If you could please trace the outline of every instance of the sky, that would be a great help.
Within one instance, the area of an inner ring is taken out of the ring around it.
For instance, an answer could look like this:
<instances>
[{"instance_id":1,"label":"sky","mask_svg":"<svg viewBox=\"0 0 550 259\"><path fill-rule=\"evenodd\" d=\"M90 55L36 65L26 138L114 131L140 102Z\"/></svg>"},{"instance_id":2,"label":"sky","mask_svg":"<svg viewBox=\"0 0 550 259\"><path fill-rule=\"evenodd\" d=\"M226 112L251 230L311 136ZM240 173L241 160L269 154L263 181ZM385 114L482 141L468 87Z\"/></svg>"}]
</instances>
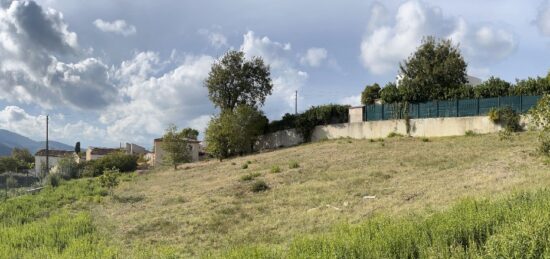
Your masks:
<instances>
[{"instance_id":1,"label":"sky","mask_svg":"<svg viewBox=\"0 0 550 259\"><path fill-rule=\"evenodd\" d=\"M153 139L161 135L171 122L180 128L193 127L203 132L209 120L217 111L208 99L208 93L203 84L213 63L229 50L243 50L247 57L261 56L271 69L274 90L262 109L270 120L278 119L285 113L294 112L294 93L298 90L298 110L302 111L313 105L333 103L357 105L364 86L375 82L382 85L395 80L399 64L417 48L423 37L430 35L451 40L459 46L468 66L468 74L484 79L494 76L513 82L517 79L546 75L550 67L550 1L532 0L518 1L506 0L446 1L438 0L376 1L354 0L333 1L247 0L230 1L156 0L50 0L22 1L0 0L0 127L39 140L44 139L45 115L50 115L50 138L72 145L79 140L84 147L91 146L115 147L124 141L151 147Z\"/></svg>"}]
</instances>

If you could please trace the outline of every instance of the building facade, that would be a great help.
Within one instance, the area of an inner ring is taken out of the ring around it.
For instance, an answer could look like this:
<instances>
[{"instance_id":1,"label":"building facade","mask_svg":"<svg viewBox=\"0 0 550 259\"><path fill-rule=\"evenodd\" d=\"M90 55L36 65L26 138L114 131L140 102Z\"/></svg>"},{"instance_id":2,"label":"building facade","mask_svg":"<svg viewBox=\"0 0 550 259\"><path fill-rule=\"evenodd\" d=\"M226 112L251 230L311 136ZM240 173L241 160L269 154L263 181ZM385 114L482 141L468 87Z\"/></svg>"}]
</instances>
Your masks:
<instances>
[{"instance_id":1,"label":"building facade","mask_svg":"<svg viewBox=\"0 0 550 259\"><path fill-rule=\"evenodd\" d=\"M48 162L49 169L56 167L60 159L68 157L72 157L76 154L72 151L52 150L48 150ZM47 158L45 149L43 149L38 151L35 154L35 173L38 177L39 176L41 172L46 172L50 170L46 170L46 160Z\"/></svg>"}]
</instances>

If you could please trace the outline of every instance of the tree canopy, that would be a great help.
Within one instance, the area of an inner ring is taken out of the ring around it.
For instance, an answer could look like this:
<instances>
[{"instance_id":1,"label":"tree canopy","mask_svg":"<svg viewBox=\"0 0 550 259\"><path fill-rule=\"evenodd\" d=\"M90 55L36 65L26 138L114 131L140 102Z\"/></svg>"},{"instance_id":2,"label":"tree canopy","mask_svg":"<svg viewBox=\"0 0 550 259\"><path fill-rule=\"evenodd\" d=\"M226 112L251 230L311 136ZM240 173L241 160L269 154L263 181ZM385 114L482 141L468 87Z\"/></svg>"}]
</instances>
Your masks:
<instances>
[{"instance_id":1,"label":"tree canopy","mask_svg":"<svg viewBox=\"0 0 550 259\"><path fill-rule=\"evenodd\" d=\"M400 72L402 76L399 87L402 93L404 101L415 102L422 102L432 100L437 100L454 98L455 92L463 85L467 83L467 76L466 71L467 65L462 56L458 47L452 44L451 40L437 40L433 37L426 37L416 51L402 64L400 64Z\"/></svg>"},{"instance_id":2,"label":"tree canopy","mask_svg":"<svg viewBox=\"0 0 550 259\"><path fill-rule=\"evenodd\" d=\"M263 133L268 121L262 112L253 107L246 105L239 105L232 111L227 110L211 120L206 131L206 135L207 151L214 156L221 159L231 156L244 154L252 152L253 148L258 136Z\"/></svg>"},{"instance_id":3,"label":"tree canopy","mask_svg":"<svg viewBox=\"0 0 550 259\"><path fill-rule=\"evenodd\" d=\"M181 133L185 138L197 140L199 133L199 131L195 129L191 128L185 128L181 130Z\"/></svg>"},{"instance_id":4,"label":"tree canopy","mask_svg":"<svg viewBox=\"0 0 550 259\"><path fill-rule=\"evenodd\" d=\"M166 154L165 156L166 162L167 162L174 166L174 169L177 169L177 165L180 163L189 162L191 161L191 156L188 148L188 144L186 132L182 131L178 132L176 126L172 124L168 126L163 137L162 148Z\"/></svg>"},{"instance_id":5,"label":"tree canopy","mask_svg":"<svg viewBox=\"0 0 550 259\"><path fill-rule=\"evenodd\" d=\"M361 102L362 104L367 105L374 104L375 100L380 98L380 90L381 90L380 86L376 83L372 84L374 85L367 85L361 95Z\"/></svg>"},{"instance_id":6,"label":"tree canopy","mask_svg":"<svg viewBox=\"0 0 550 259\"><path fill-rule=\"evenodd\" d=\"M218 61L213 64L206 80L205 85L208 89L210 99L216 107L220 108L222 111L233 110L240 105L247 105L256 108L263 105L267 96L271 94L273 86L270 76L270 67L266 65L261 57L254 57L249 60L245 59L244 52L240 51L229 51Z\"/></svg>"}]
</instances>

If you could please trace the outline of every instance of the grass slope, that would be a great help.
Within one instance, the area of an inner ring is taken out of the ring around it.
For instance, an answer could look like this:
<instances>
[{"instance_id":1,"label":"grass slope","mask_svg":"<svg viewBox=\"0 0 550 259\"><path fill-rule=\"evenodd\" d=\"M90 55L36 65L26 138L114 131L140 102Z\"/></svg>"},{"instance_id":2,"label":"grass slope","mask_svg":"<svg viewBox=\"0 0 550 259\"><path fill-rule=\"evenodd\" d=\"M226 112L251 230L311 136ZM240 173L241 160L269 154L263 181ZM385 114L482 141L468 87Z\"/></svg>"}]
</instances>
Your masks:
<instances>
[{"instance_id":1,"label":"grass slope","mask_svg":"<svg viewBox=\"0 0 550 259\"><path fill-rule=\"evenodd\" d=\"M144 175L122 184L115 192L117 199L108 199L94 210L93 215L126 253L131 253L134 247L149 247L188 257L220 252L235 247L254 245L267 246L276 250L284 250L294 245L293 240L297 237L331 232L335 225L361 223L380 214L395 218L421 218L448 208L464 197L501 197L517 191L538 189L549 185L550 177L547 167L540 158L532 155L536 147L536 133L523 133L502 142L497 135L489 135L432 139L394 138L374 142L367 140L336 140L309 144L277 151L223 161L210 161L188 165L178 171L168 170ZM266 191L252 192L251 188L258 181L264 181L271 187Z\"/></svg>"}]
</instances>

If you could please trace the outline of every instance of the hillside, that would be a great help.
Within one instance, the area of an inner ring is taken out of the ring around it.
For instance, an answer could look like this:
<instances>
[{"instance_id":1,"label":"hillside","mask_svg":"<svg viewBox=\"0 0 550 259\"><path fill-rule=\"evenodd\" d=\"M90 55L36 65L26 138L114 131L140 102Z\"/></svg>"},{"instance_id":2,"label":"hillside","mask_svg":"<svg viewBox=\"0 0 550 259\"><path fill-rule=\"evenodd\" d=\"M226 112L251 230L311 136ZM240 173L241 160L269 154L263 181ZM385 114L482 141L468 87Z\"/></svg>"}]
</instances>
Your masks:
<instances>
[{"instance_id":1,"label":"hillside","mask_svg":"<svg viewBox=\"0 0 550 259\"><path fill-rule=\"evenodd\" d=\"M343 139L310 144L221 162L211 161L189 165L176 172L169 170L138 177L133 181L126 182L117 189L116 195L132 202L108 202L95 212L102 222L109 222L107 231L129 248L137 243L166 245L186 255L197 255L206 251L224 250L226 246L253 244L268 244L284 246L297 235L326 232L335 224L344 222L359 223L377 214L403 215L413 213L428 213L444 209L463 197L497 197L513 191L549 186L550 178L546 166L536 156L532 156L536 135L532 133L523 133L509 141L500 141L498 135L445 138L426 140L407 138L394 138L379 142ZM262 193L249 192L252 181L241 181L242 176L259 172L258 179L264 179L272 189ZM289 161L298 161L299 168L289 169ZM281 173L270 173L272 166L280 166ZM247 161L251 162L246 169L241 169Z\"/></svg>"},{"instance_id":2,"label":"hillside","mask_svg":"<svg viewBox=\"0 0 550 259\"><path fill-rule=\"evenodd\" d=\"M33 154L40 149L45 148L45 141L35 141L31 139L13 132L4 129L0 129L0 156L5 156L10 155L13 148L24 148L29 150ZM50 140L49 144L51 149L64 150L72 150L73 148L72 146L64 144L60 142Z\"/></svg>"},{"instance_id":3,"label":"hillside","mask_svg":"<svg viewBox=\"0 0 550 259\"><path fill-rule=\"evenodd\" d=\"M362 247L361 232L345 226L360 224L374 219L375 228L388 229L379 237L405 238L401 233L401 226L410 233L424 233L427 226L441 226L435 233L450 233L449 226L455 227L459 244L469 244L459 234L466 235L466 220L472 221L472 229L487 229L477 224L488 222L496 226L505 222L518 222L522 219L511 215L501 219L493 215L505 211L494 204L478 203L493 209L482 215L475 214L482 206L471 202L455 207L456 203L468 197L478 200L490 199L507 208L512 201L531 213L525 215L537 215L544 206L527 203L520 197L504 203L498 201L520 191L537 191L550 185L550 175L544 160L534 155L536 134L528 132L516 135L508 140L500 140L498 134L427 139L397 137L379 141L341 139L308 144L296 147L222 161L209 161L181 166L180 170L160 169L145 173L125 175L111 197L97 186L97 181L89 179L71 181L55 190L46 190L39 195L9 201L5 207L0 204L0 218L5 222L26 222L29 216L36 220L26 231L17 231L30 236L38 229L47 229L46 235L60 240L32 253L69 256L76 254L82 257L107 256L111 254L140 258L177 256L181 257L220 256L237 247L235 258L250 257L262 257L261 251L279 251L284 255L288 249L292 249L290 257L303 258L305 254L316 253L321 258L326 258L341 240L350 240L339 245L349 250L338 250L343 254L356 246ZM271 189L263 192L252 192L251 187L258 178L265 181ZM24 208L24 219L4 219L13 215L12 208ZM7 257L21 254L9 249L11 242L0 246ZM546 205L550 199L550 192L534 196ZM432 215L436 218L409 224L409 218L420 219ZM405 254L415 252L404 246L395 251ZM497 230L480 233L486 238L474 240L482 242ZM335 230L340 229L335 240L325 235ZM431 250L433 255L445 255L444 250ZM61 229L59 219L71 218ZM389 219L397 221L396 228L390 229ZM316 243L301 240L307 236L313 237ZM14 229L3 231L0 224L0 233L15 233ZM36 244L23 243L23 247L37 247ZM46 203L49 207L33 205ZM16 205L20 201L30 205ZM22 247L17 242L12 247ZM21 250L23 254L32 252Z\"/></svg>"}]
</instances>

